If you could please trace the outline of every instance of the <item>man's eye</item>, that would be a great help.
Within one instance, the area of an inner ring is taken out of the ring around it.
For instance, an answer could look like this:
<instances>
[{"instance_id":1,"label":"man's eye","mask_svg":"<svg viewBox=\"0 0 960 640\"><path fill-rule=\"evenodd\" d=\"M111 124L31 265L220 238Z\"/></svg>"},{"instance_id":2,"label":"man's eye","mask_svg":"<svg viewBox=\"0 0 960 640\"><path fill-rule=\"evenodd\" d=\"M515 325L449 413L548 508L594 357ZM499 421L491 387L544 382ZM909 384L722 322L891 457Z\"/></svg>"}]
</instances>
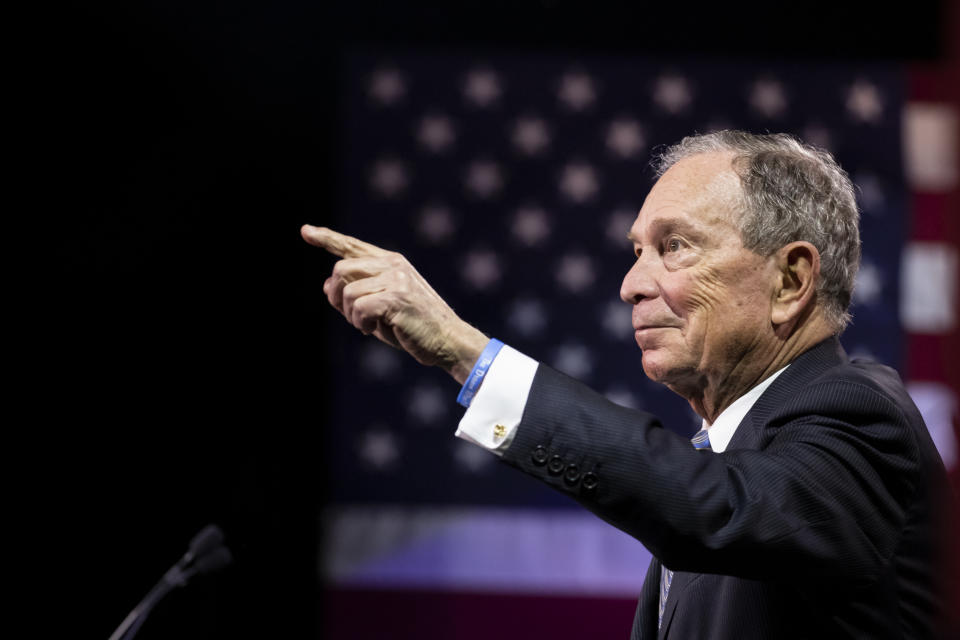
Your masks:
<instances>
[{"instance_id":1,"label":"man's eye","mask_svg":"<svg viewBox=\"0 0 960 640\"><path fill-rule=\"evenodd\" d=\"M672 238L667 241L666 246L666 250L669 252L675 252L680 250L682 246L681 242L677 238Z\"/></svg>"}]
</instances>

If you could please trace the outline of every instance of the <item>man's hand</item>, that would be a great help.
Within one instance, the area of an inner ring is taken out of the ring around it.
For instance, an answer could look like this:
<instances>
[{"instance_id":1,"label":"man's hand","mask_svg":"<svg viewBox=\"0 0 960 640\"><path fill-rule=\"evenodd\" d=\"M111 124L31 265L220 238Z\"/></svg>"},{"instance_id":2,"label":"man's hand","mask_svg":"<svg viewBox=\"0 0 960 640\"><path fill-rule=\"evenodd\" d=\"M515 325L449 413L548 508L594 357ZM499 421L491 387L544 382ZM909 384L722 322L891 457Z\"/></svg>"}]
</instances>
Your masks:
<instances>
[{"instance_id":1,"label":"man's hand","mask_svg":"<svg viewBox=\"0 0 960 640\"><path fill-rule=\"evenodd\" d=\"M327 228L305 225L300 229L304 240L341 258L335 265L331 276L324 281L323 290L330 303L354 326L366 334L372 334L382 341L406 351L422 364L441 366L462 384L489 340L479 331L459 318L445 302L403 256Z\"/></svg>"}]
</instances>

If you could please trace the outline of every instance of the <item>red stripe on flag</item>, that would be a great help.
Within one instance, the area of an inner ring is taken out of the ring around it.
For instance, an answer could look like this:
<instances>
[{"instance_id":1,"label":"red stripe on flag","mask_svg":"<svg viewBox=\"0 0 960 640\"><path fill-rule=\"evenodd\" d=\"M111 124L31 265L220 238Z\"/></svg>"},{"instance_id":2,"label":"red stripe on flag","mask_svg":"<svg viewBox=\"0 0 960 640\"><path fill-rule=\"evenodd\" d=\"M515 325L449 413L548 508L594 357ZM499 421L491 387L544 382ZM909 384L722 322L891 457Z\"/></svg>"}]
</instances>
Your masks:
<instances>
[{"instance_id":1,"label":"red stripe on flag","mask_svg":"<svg viewBox=\"0 0 960 640\"><path fill-rule=\"evenodd\" d=\"M324 638L331 640L434 640L529 640L533 638L580 638L622 640L629 637L636 603L633 599L598 598L559 596L540 596L527 594L412 590L382 590L330 589L324 595Z\"/></svg>"}]
</instances>

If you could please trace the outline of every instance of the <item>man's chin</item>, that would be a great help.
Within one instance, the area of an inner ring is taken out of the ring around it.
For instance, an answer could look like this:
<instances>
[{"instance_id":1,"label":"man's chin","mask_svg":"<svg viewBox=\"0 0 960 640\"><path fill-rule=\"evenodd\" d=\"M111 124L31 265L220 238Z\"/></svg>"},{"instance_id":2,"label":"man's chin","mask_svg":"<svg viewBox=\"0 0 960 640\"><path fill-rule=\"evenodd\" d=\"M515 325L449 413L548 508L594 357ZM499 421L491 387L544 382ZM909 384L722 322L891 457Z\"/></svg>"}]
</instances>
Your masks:
<instances>
[{"instance_id":1,"label":"man's chin","mask_svg":"<svg viewBox=\"0 0 960 640\"><path fill-rule=\"evenodd\" d=\"M650 349L643 351L642 364L644 372L651 381L673 388L689 378L690 371L678 366L675 358L669 358L667 354L658 349Z\"/></svg>"},{"instance_id":2,"label":"man's chin","mask_svg":"<svg viewBox=\"0 0 960 640\"><path fill-rule=\"evenodd\" d=\"M663 384L668 368L654 348L642 351L642 365L644 372L648 378L652 381Z\"/></svg>"}]
</instances>

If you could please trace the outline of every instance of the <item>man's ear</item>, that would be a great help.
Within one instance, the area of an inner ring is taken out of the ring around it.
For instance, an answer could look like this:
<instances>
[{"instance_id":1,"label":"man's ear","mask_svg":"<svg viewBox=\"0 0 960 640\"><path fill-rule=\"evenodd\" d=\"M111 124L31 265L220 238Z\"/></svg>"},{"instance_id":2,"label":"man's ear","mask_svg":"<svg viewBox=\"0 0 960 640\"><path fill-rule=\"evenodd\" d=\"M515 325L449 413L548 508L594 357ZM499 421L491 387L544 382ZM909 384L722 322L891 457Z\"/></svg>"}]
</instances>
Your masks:
<instances>
[{"instance_id":1,"label":"man's ear","mask_svg":"<svg viewBox=\"0 0 960 640\"><path fill-rule=\"evenodd\" d=\"M820 256L815 246L805 241L797 241L786 245L776 252L775 257L778 272L771 312L771 321L776 326L794 322L813 306L817 284L820 276Z\"/></svg>"}]
</instances>

